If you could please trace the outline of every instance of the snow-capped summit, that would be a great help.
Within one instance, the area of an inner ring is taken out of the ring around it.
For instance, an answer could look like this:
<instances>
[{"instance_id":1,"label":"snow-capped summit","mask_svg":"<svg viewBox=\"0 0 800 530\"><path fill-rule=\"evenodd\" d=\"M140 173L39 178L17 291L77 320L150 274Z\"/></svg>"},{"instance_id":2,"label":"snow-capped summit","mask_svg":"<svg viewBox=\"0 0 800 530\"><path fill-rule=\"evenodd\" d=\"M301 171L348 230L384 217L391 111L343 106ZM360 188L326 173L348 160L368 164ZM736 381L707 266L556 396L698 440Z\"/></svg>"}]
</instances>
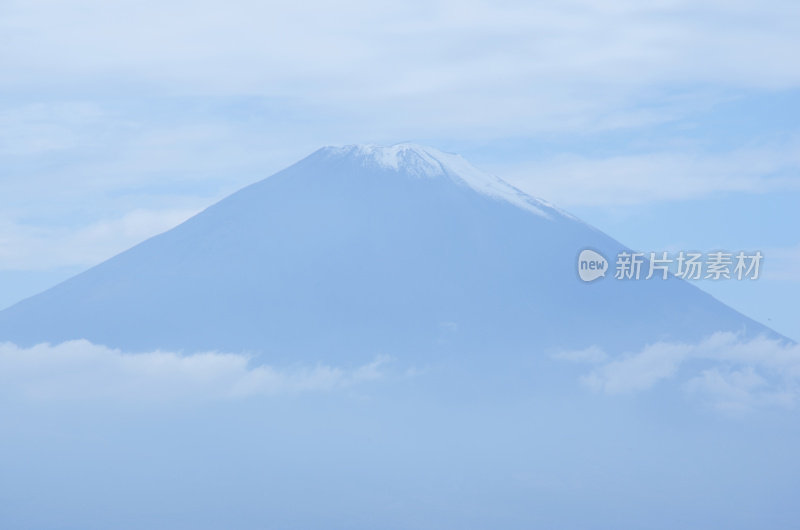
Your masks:
<instances>
[{"instance_id":1,"label":"snow-capped summit","mask_svg":"<svg viewBox=\"0 0 800 530\"><path fill-rule=\"evenodd\" d=\"M616 281L609 276L589 285L579 281L575 265L580 250L590 247L611 261L624 246L598 231L468 164L461 157L414 145L402 144L390 147L356 146L322 149L277 174L242 189L171 230L153 238L49 290L0 312L0 340L26 345L80 338L130 351L159 349L261 353L271 361L322 360L338 363L372 358L378 353L424 362L443 356L488 363L540 360L551 350L598 347L620 352L659 340L697 340L719 331L766 333L771 332L682 280Z\"/></svg>"},{"instance_id":2,"label":"snow-capped summit","mask_svg":"<svg viewBox=\"0 0 800 530\"><path fill-rule=\"evenodd\" d=\"M410 143L400 143L390 146L382 146L371 144L350 145L338 147L331 146L321 149L319 153L330 158L346 158L361 161L365 167L397 171L424 178L447 177L458 183L462 183L483 194L504 200L547 218L552 207L544 201L530 196L499 178L476 168L459 155L440 151L431 147Z\"/></svg>"},{"instance_id":3,"label":"snow-capped summit","mask_svg":"<svg viewBox=\"0 0 800 530\"><path fill-rule=\"evenodd\" d=\"M447 154L432 148L410 143L402 143L389 146L383 146L372 144L360 144L341 146L329 146L323 148L319 151L329 157L355 158L363 161L365 165L373 165L377 167L399 171L401 168L421 177L433 177L442 175L446 173L446 162L448 158L454 157L461 158L456 155Z\"/></svg>"}]
</instances>

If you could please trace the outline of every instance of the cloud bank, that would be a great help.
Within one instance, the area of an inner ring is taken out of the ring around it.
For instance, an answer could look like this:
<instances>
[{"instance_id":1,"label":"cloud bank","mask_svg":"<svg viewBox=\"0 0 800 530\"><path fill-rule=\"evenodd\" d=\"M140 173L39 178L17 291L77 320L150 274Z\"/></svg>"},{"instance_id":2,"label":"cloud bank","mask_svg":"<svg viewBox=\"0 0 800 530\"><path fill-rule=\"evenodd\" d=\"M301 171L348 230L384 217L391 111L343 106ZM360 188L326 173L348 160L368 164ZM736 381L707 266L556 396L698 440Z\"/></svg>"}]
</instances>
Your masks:
<instances>
[{"instance_id":1,"label":"cloud bank","mask_svg":"<svg viewBox=\"0 0 800 530\"><path fill-rule=\"evenodd\" d=\"M39 400L120 400L142 402L213 400L246 398L251 396L333 391L384 377L383 368L390 359L380 356L370 363L354 368L346 368L323 365L302 366L280 369L265 365L254 365L247 355L211 352L189 355L160 351L133 354L93 344L85 340L75 340L56 345L42 344L24 349L10 343L0 344L0 397Z\"/></svg>"},{"instance_id":2,"label":"cloud bank","mask_svg":"<svg viewBox=\"0 0 800 530\"><path fill-rule=\"evenodd\" d=\"M794 407L800 398L800 345L762 337L746 340L732 332L719 332L698 343L659 342L647 346L638 352L611 357L595 346L582 351L557 353L554 358L560 360L594 365L593 369L581 377L581 382L593 390L607 394L630 394L645 391L667 381L678 381L686 393L722 411L737 412L768 406Z\"/></svg>"}]
</instances>

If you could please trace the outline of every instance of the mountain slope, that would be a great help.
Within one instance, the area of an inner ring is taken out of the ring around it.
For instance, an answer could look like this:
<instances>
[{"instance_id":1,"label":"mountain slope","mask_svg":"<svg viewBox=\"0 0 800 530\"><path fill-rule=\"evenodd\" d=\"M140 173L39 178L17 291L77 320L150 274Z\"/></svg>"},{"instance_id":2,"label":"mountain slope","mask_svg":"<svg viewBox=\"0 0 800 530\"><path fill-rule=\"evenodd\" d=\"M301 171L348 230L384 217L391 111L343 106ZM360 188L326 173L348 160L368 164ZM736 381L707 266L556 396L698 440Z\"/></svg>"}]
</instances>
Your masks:
<instances>
[{"instance_id":1,"label":"mountain slope","mask_svg":"<svg viewBox=\"0 0 800 530\"><path fill-rule=\"evenodd\" d=\"M423 147L405 144L391 147L357 146L321 149L291 167L235 193L177 227L151 239L47 291L0 312L0 338L23 345L80 338L128 350L156 349L246 351L260 354L271 360L339 360L384 353L407 358L429 359L439 355L509 357L534 355L556 349L599 345L612 351L638 347L658 339L695 340L716 331L731 330L751 335L770 331L681 280L619 281L608 278L587 285L578 280L574 266L579 251L590 246L612 259L623 246L601 232L473 167L459 157Z\"/></svg>"}]
</instances>

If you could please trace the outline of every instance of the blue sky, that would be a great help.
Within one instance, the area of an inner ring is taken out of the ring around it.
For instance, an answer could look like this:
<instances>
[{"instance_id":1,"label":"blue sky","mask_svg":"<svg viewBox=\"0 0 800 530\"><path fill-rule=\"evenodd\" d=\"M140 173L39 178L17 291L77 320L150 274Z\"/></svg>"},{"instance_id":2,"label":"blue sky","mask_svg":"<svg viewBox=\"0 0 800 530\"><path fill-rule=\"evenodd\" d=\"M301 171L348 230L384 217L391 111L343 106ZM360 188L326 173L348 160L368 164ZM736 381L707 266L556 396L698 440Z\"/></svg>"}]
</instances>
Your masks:
<instances>
[{"instance_id":1,"label":"blue sky","mask_svg":"<svg viewBox=\"0 0 800 530\"><path fill-rule=\"evenodd\" d=\"M0 276L0 306L7 306L176 224L242 186L272 174L325 144L413 142L463 154L472 163L568 210L635 249L761 250L765 256L763 277L755 282L704 282L702 287L732 306L800 340L800 233L800 74L795 55L800 46L800 7L796 2L678 1L597 3L579 0L549 4L525 2L409 2L388 4L354 1L274 5L252 1L168 1L10 0L0 5Z\"/></svg>"}]
</instances>

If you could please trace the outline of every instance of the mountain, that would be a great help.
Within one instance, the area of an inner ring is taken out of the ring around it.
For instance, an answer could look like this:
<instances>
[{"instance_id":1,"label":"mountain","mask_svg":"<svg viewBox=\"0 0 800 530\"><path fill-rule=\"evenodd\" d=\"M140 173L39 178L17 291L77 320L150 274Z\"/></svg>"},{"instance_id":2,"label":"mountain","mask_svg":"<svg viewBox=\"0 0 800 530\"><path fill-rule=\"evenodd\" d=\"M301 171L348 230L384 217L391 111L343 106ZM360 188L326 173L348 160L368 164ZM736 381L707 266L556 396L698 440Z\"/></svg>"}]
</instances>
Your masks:
<instances>
[{"instance_id":1,"label":"mountain","mask_svg":"<svg viewBox=\"0 0 800 530\"><path fill-rule=\"evenodd\" d=\"M152 238L71 279L0 312L0 340L25 345L82 338L128 351L167 349L188 352L212 350L255 353L270 361L360 359L380 353L411 359L434 359L445 355L469 358L526 358L557 349L599 346L613 352L639 347L657 340L696 340L718 331L736 331L748 336L773 333L681 279L618 281L610 276L588 284L579 280L575 264L580 250L591 247L613 261L622 244L564 212L472 167L462 157L415 145L403 144L389 147L367 146L326 147L268 178L240 190L173 229Z\"/></svg>"},{"instance_id":2,"label":"mountain","mask_svg":"<svg viewBox=\"0 0 800 530\"><path fill-rule=\"evenodd\" d=\"M460 157L413 145L329 147L226 198L186 222L0 314L0 528L139 528L530 529L795 528L800 517L798 350L769 341L713 336L711 346L648 344L658 340L694 341L723 330L750 336L775 334L680 279L581 281L577 256L589 247L612 263L623 245L564 212L468 165ZM13 347L77 338L122 349L122 353L82 343L26 349ZM252 354L179 356L173 353L208 350Z\"/></svg>"}]
</instances>

